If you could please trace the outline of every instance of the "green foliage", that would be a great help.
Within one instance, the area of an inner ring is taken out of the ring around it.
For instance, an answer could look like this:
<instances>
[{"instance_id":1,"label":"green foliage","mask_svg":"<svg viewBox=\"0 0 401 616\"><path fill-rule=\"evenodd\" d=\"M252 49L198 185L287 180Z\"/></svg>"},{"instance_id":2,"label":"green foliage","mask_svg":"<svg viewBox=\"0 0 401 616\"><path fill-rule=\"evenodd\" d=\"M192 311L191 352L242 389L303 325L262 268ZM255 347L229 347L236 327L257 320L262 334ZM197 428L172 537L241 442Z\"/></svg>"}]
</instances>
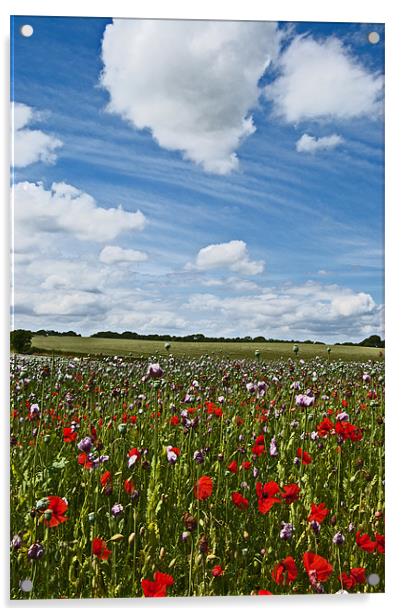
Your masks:
<instances>
[{"instance_id":1,"label":"green foliage","mask_svg":"<svg viewBox=\"0 0 401 616\"><path fill-rule=\"evenodd\" d=\"M10 346L12 351L19 353L26 354L30 352L31 350L32 332L27 330L18 329L11 332L10 335Z\"/></svg>"}]
</instances>

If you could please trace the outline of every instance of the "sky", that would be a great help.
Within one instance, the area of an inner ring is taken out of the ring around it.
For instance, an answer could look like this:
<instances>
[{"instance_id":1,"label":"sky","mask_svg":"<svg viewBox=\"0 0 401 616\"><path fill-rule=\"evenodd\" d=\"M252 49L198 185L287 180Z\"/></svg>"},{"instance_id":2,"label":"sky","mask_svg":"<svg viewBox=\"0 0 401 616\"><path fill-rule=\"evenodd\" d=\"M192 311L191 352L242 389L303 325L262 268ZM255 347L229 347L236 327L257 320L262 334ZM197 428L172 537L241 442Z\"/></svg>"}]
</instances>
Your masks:
<instances>
[{"instance_id":1,"label":"sky","mask_svg":"<svg viewBox=\"0 0 401 616\"><path fill-rule=\"evenodd\" d=\"M16 17L12 18L11 89L13 127L12 178L13 231L13 328L71 330L87 335L104 330L181 335L200 333L211 336L264 336L268 338L320 340L326 342L359 341L372 334L384 335L384 26L380 24L232 22L35 17ZM34 27L30 38L20 34L24 23Z\"/></svg>"}]
</instances>

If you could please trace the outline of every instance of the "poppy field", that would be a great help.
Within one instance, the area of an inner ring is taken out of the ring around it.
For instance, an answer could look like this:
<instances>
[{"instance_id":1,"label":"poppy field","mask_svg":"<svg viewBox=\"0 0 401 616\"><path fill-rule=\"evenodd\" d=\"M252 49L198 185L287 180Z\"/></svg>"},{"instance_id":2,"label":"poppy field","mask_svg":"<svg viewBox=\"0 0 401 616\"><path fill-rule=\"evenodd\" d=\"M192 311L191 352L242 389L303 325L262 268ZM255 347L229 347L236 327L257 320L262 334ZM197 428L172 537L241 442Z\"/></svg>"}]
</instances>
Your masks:
<instances>
[{"instance_id":1,"label":"poppy field","mask_svg":"<svg viewBox=\"0 0 401 616\"><path fill-rule=\"evenodd\" d=\"M90 598L344 593L384 592L384 364L382 360L350 361L327 357L303 358L295 352L292 358L265 361L258 357L246 359L219 358L208 355L191 359L169 355L135 360L116 356L103 359L19 356L11 357L11 406L10 593L11 599Z\"/></svg>"}]
</instances>

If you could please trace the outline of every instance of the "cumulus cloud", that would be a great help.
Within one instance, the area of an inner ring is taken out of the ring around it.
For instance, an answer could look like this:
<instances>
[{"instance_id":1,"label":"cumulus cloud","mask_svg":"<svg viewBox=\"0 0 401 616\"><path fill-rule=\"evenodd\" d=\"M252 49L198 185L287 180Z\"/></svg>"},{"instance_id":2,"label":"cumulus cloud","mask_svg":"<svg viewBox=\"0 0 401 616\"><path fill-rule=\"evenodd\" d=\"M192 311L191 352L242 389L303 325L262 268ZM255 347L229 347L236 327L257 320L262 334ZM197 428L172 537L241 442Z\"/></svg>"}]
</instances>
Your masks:
<instances>
[{"instance_id":1,"label":"cumulus cloud","mask_svg":"<svg viewBox=\"0 0 401 616\"><path fill-rule=\"evenodd\" d=\"M338 285L325 285L310 281L302 285L290 285L260 290L260 292L239 297L227 296L223 297L212 294L194 294L190 296L188 307L191 311L205 314L208 321L221 324L225 331L242 332L251 335L263 334L271 336L287 335L324 337L356 340L368 333L381 333L383 329L383 306L377 304L369 294L352 290Z\"/></svg>"},{"instance_id":2,"label":"cumulus cloud","mask_svg":"<svg viewBox=\"0 0 401 616\"><path fill-rule=\"evenodd\" d=\"M194 268L200 270L224 269L227 268L232 271L244 275L255 275L264 271L264 261L251 261L249 257L247 246L245 242L241 240L233 240L228 242L219 244L212 244L200 249L196 258L194 266L190 264L187 265L187 269Z\"/></svg>"},{"instance_id":3,"label":"cumulus cloud","mask_svg":"<svg viewBox=\"0 0 401 616\"><path fill-rule=\"evenodd\" d=\"M14 126L12 161L14 167L25 167L39 161L49 164L53 164L57 158L56 150L62 146L63 142L59 139L40 130L28 127L34 122L40 121L42 115L25 104L14 102L12 106L13 128Z\"/></svg>"},{"instance_id":4,"label":"cumulus cloud","mask_svg":"<svg viewBox=\"0 0 401 616\"><path fill-rule=\"evenodd\" d=\"M371 72L361 64L337 38L333 37L320 41L315 40L310 37L300 36L295 38L288 48L281 56L278 63L280 74L276 80L265 88L266 97L273 102L275 114L290 123L313 119L326 120L336 119L345 120L362 116L376 116L381 110L384 80L383 75Z\"/></svg>"},{"instance_id":5,"label":"cumulus cloud","mask_svg":"<svg viewBox=\"0 0 401 616\"><path fill-rule=\"evenodd\" d=\"M301 152L313 153L319 150L326 150L335 148L344 142L343 138L336 134L331 134L333 135L317 138L312 136L306 133L304 133L296 143L296 151Z\"/></svg>"},{"instance_id":6,"label":"cumulus cloud","mask_svg":"<svg viewBox=\"0 0 401 616\"><path fill-rule=\"evenodd\" d=\"M13 196L15 231L14 244L15 250L24 252L37 245L41 235L45 234L66 233L80 240L101 242L110 241L123 232L143 230L145 223L145 218L141 211L131 212L124 210L121 205L116 208L105 208L99 207L94 198L90 195L73 186L63 183L53 183L49 191L42 183L20 182L13 186Z\"/></svg>"},{"instance_id":7,"label":"cumulus cloud","mask_svg":"<svg viewBox=\"0 0 401 616\"><path fill-rule=\"evenodd\" d=\"M103 248L99 256L100 262L107 264L111 264L129 262L142 262L147 260L147 254L141 251L130 249L124 249L118 246L112 246L108 245Z\"/></svg>"},{"instance_id":8,"label":"cumulus cloud","mask_svg":"<svg viewBox=\"0 0 401 616\"><path fill-rule=\"evenodd\" d=\"M104 67L100 81L110 94L109 111L118 114L137 129L149 129L160 146L169 150L179 150L188 159L202 166L206 171L218 174L227 174L238 167L237 150L241 142L255 131L251 110L257 105L260 92L258 81L278 52L282 35L275 23L261 22L115 20L106 27L102 44L102 58Z\"/></svg>"}]
</instances>

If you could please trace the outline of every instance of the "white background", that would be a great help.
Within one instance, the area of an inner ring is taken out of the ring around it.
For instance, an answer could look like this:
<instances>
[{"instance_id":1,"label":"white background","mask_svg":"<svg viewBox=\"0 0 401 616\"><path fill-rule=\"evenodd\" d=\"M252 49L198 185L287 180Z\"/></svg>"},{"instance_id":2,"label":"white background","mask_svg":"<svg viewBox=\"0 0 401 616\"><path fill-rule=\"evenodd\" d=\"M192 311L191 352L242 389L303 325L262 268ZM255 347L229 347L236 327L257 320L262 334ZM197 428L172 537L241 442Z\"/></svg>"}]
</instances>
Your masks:
<instances>
[{"instance_id":1,"label":"white background","mask_svg":"<svg viewBox=\"0 0 401 616\"><path fill-rule=\"evenodd\" d=\"M120 0L87 2L80 0L13 0L3 0L0 9L0 116L2 141L0 151L1 212L0 229L1 262L0 275L0 288L2 292L0 342L2 364L0 388L3 402L0 408L1 423L0 428L2 498L0 502L1 555L0 560L1 570L0 575L2 608L38 613L46 609L64 609L85 610L85 614L104 609L119 609L127 613L148 614L168 611L183 614L189 611L194 615L229 610L233 616L252 609L252 616L263 613L288 614L300 611L325 616L362 610L366 616L380 612L391 614L395 610L401 596L401 569L399 564L401 551L400 467L401 409L401 338L400 334L401 302L400 270L401 266L400 132L401 28L397 3L390 0L337 0L330 2L319 0L286 0L278 1L248 0L238 3L220 0L204 0L198 3L182 0L148 0L142 3L126 2ZM349 595L298 597L238 597L228 598L107 600L12 602L8 601L8 556L9 544L8 409L9 264L8 259L10 236L9 195L9 153L10 147L9 98L9 18L11 14L34 15L227 19L250 19L290 21L322 21L385 22L386 26L386 236L385 240L386 266L386 375L387 385L386 408L386 595Z\"/></svg>"}]
</instances>

